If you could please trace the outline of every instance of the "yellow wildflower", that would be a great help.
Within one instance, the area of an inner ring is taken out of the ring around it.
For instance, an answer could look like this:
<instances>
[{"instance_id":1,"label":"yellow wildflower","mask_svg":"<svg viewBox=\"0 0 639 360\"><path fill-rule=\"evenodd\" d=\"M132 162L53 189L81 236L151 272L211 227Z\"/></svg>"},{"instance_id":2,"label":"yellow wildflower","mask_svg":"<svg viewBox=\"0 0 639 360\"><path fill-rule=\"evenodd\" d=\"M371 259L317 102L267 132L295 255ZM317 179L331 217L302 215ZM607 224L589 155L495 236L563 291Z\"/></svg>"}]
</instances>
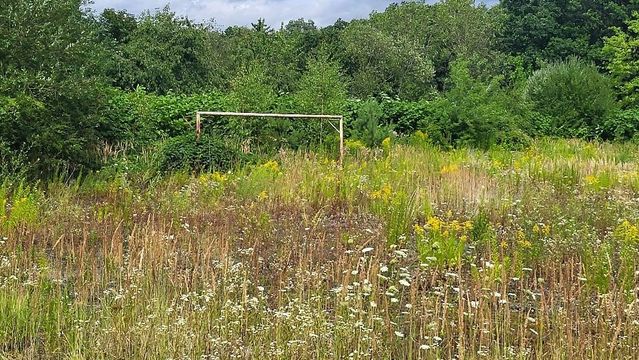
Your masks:
<instances>
[{"instance_id":1,"label":"yellow wildflower","mask_svg":"<svg viewBox=\"0 0 639 360\"><path fill-rule=\"evenodd\" d=\"M417 130L414 134L416 138L417 138L421 140L426 140L428 137L428 135L420 130Z\"/></svg>"},{"instance_id":2,"label":"yellow wildflower","mask_svg":"<svg viewBox=\"0 0 639 360\"><path fill-rule=\"evenodd\" d=\"M585 177L585 179L586 183L591 186L596 186L598 183L598 179L596 176L592 175L589 175Z\"/></svg>"},{"instance_id":3,"label":"yellow wildflower","mask_svg":"<svg viewBox=\"0 0 639 360\"><path fill-rule=\"evenodd\" d=\"M450 224L449 228L450 227L453 231L459 232L458 231L462 230L462 226L459 222L458 220L453 220Z\"/></svg>"},{"instance_id":4,"label":"yellow wildflower","mask_svg":"<svg viewBox=\"0 0 639 360\"><path fill-rule=\"evenodd\" d=\"M392 188L387 184L386 183L383 187L378 190L371 193L371 198L374 199L388 200L390 197L392 192Z\"/></svg>"},{"instance_id":5,"label":"yellow wildflower","mask_svg":"<svg viewBox=\"0 0 639 360\"><path fill-rule=\"evenodd\" d=\"M528 249L532 247L532 243L530 241L526 240L522 240L518 242L519 246L525 249Z\"/></svg>"},{"instance_id":6,"label":"yellow wildflower","mask_svg":"<svg viewBox=\"0 0 639 360\"><path fill-rule=\"evenodd\" d=\"M391 139L390 137L386 137L382 142L382 148L387 151L389 151L391 147Z\"/></svg>"},{"instance_id":7,"label":"yellow wildflower","mask_svg":"<svg viewBox=\"0 0 639 360\"><path fill-rule=\"evenodd\" d=\"M267 169L275 173L279 172L280 168L279 164L276 162L277 161L271 160L262 165L262 168Z\"/></svg>"},{"instance_id":8,"label":"yellow wildflower","mask_svg":"<svg viewBox=\"0 0 639 360\"><path fill-rule=\"evenodd\" d=\"M621 240L626 243L636 244L639 243L639 227L631 223L627 220L624 220L614 231L614 235Z\"/></svg>"},{"instance_id":9,"label":"yellow wildflower","mask_svg":"<svg viewBox=\"0 0 639 360\"><path fill-rule=\"evenodd\" d=\"M442 225L442 221L439 218L435 217L429 217L428 221L427 222L427 227L432 230L434 231L438 231L440 230Z\"/></svg>"},{"instance_id":10,"label":"yellow wildflower","mask_svg":"<svg viewBox=\"0 0 639 360\"><path fill-rule=\"evenodd\" d=\"M535 224L532 229L532 230L535 234L539 234L541 231L541 230L538 224Z\"/></svg>"},{"instance_id":11,"label":"yellow wildflower","mask_svg":"<svg viewBox=\"0 0 639 360\"><path fill-rule=\"evenodd\" d=\"M444 165L440 170L440 174L442 174L443 175L457 172L459 170L459 166L456 164L451 164L447 165Z\"/></svg>"}]
</instances>

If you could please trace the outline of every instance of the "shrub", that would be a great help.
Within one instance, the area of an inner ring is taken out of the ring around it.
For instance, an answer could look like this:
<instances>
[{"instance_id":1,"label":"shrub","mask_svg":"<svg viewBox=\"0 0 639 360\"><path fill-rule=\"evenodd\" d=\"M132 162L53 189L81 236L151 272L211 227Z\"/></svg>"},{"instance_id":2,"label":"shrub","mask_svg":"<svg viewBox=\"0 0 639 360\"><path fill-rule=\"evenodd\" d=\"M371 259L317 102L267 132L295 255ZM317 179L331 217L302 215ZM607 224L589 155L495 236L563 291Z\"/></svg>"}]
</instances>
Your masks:
<instances>
[{"instance_id":1,"label":"shrub","mask_svg":"<svg viewBox=\"0 0 639 360\"><path fill-rule=\"evenodd\" d=\"M457 61L451 65L451 89L442 98L436 99L433 103L434 108L432 122L438 123L437 128L441 131L443 139L449 139L450 144L459 145L468 145L481 148L487 148L493 145L502 143L512 137L520 122L520 116L514 110L512 94L501 88L500 83L501 78L495 78L488 82L483 81L474 77L470 74L468 61Z\"/></svg>"},{"instance_id":2,"label":"shrub","mask_svg":"<svg viewBox=\"0 0 639 360\"><path fill-rule=\"evenodd\" d=\"M604 139L610 140L614 139L619 140L628 140L634 138L639 130L639 108L633 108L631 109L617 111L606 118L600 130L600 136Z\"/></svg>"},{"instance_id":3,"label":"shrub","mask_svg":"<svg viewBox=\"0 0 639 360\"><path fill-rule=\"evenodd\" d=\"M614 95L610 80L598 72L594 65L585 63L574 57L567 60L550 64L535 72L528 80L525 91L525 99L531 102L533 109L542 115L549 117L550 123L544 125L548 127L546 135L556 135L566 137L595 138L598 134L598 130L616 107Z\"/></svg>"},{"instance_id":4,"label":"shrub","mask_svg":"<svg viewBox=\"0 0 639 360\"><path fill-rule=\"evenodd\" d=\"M384 114L381 123L391 128L400 135L412 135L418 130L430 139L429 141L440 145L449 144L450 141L442 131L442 126L448 123L450 107L437 99L432 101L422 100L417 102L396 100L389 100L382 103Z\"/></svg>"},{"instance_id":5,"label":"shrub","mask_svg":"<svg viewBox=\"0 0 639 360\"><path fill-rule=\"evenodd\" d=\"M192 134L188 134L173 138L167 141L162 148L160 157L159 166L161 171L181 170L186 169L196 171L225 171L229 170L242 161L244 157L237 147L230 145L219 138L209 135L205 135L198 139Z\"/></svg>"},{"instance_id":6,"label":"shrub","mask_svg":"<svg viewBox=\"0 0 639 360\"><path fill-rule=\"evenodd\" d=\"M372 99L370 99L363 102L355 111L356 118L353 122L351 136L362 141L366 145L369 147L376 147L386 138L390 135L390 126L380 126L380 120L383 115L383 110L379 103Z\"/></svg>"}]
</instances>

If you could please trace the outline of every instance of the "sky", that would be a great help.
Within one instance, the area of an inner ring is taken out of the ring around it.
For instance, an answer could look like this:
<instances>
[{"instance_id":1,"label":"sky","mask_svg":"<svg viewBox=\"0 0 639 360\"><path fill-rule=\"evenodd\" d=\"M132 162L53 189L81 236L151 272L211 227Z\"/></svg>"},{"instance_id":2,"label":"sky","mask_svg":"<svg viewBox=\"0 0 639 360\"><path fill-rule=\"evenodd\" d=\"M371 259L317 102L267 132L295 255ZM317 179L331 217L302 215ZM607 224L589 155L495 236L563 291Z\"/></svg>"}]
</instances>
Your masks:
<instances>
[{"instance_id":1,"label":"sky","mask_svg":"<svg viewBox=\"0 0 639 360\"><path fill-rule=\"evenodd\" d=\"M373 10L382 11L390 4L398 1L388 0L245 0L93 0L91 7L99 13L106 8L114 8L120 10L125 10L136 15L146 10L160 9L169 4L172 11L179 15L183 15L200 22L208 21L214 19L217 26L224 28L234 25L248 25L260 18L264 18L267 24L274 28L278 28L282 22L286 23L290 20L302 18L313 20L317 26L325 26L333 24L338 18L349 20L355 18L366 18Z\"/></svg>"}]
</instances>

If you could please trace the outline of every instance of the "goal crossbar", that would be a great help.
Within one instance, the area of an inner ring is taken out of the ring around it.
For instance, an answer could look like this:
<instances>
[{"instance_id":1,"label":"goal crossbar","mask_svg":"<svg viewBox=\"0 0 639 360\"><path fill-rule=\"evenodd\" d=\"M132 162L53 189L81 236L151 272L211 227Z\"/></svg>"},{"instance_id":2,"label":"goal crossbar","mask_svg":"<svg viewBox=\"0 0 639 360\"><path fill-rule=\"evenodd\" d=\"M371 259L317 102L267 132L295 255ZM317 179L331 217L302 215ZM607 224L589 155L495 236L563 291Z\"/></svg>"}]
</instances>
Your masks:
<instances>
[{"instance_id":1,"label":"goal crossbar","mask_svg":"<svg viewBox=\"0 0 639 360\"><path fill-rule=\"evenodd\" d=\"M199 140L202 131L201 122L201 116L221 116L244 117L280 118L299 119L339 120L339 128L335 127L329 120L329 124L339 133L340 142L340 155L339 159L340 165L343 164L345 151L344 146L344 123L342 115L299 114L258 113L227 112L205 111L196 111L196 136Z\"/></svg>"}]
</instances>

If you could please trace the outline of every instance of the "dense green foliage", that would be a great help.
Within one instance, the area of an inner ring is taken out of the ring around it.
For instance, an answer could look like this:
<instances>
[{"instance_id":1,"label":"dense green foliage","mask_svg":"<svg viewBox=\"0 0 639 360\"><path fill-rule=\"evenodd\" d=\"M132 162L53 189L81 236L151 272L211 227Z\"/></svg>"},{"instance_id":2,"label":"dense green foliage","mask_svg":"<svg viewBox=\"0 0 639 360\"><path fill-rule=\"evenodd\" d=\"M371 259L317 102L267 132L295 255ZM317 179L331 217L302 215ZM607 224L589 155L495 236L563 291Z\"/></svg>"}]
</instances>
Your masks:
<instances>
[{"instance_id":1,"label":"dense green foliage","mask_svg":"<svg viewBox=\"0 0 639 360\"><path fill-rule=\"evenodd\" d=\"M502 0L500 4L505 14L502 40L504 50L523 56L528 64L538 66L545 61L556 61L572 56L577 56L588 61L601 61L600 51L604 37L613 34L612 28L623 26L633 10L639 9L639 2L633 1L605 0L601 1L583 0L578 1L546 0L537 1L523 0Z\"/></svg>"},{"instance_id":2,"label":"dense green foliage","mask_svg":"<svg viewBox=\"0 0 639 360\"><path fill-rule=\"evenodd\" d=\"M227 144L218 137L207 135L203 136L198 139L193 134L189 134L176 137L169 140L164 145L160 156L159 169L165 171L173 171L186 169L200 171L219 171L224 172L230 170L240 162L242 155L240 151L236 148Z\"/></svg>"},{"instance_id":3,"label":"dense green foliage","mask_svg":"<svg viewBox=\"0 0 639 360\"><path fill-rule=\"evenodd\" d=\"M72 160L68 165L73 166L80 163L89 166L96 166L95 149L102 137L97 129L101 120L99 115L106 102L106 95L102 85L103 58L104 50L97 42L95 24L79 10L81 0L49 1L28 1L8 0L0 9L0 141L13 151L27 153L29 161L41 169L54 165L60 160Z\"/></svg>"},{"instance_id":4,"label":"dense green foliage","mask_svg":"<svg viewBox=\"0 0 639 360\"><path fill-rule=\"evenodd\" d=\"M79 0L41 1L10 0L0 8L0 156L4 173L21 165L36 177L56 171L80 171L101 167L115 151L137 152L167 139L192 133L195 110L265 111L345 114L349 136L375 147L393 132L401 139L420 131L431 143L445 147L467 145L487 148L494 145L519 146L538 135L612 139L632 139L639 123L637 107L637 39L639 19L632 13L639 8L637 1L558 1L503 0L490 8L470 0L447 0L432 4L418 1L395 4L369 17L318 28L311 20L297 19L274 30L261 18L249 27L230 27L222 31L209 23L199 24L172 12L168 7L136 16L112 8L95 15ZM322 122L285 120L205 118L205 133L237 142L248 152L273 152L283 147L299 148L336 142L331 126Z\"/></svg>"},{"instance_id":5,"label":"dense green foliage","mask_svg":"<svg viewBox=\"0 0 639 360\"><path fill-rule=\"evenodd\" d=\"M628 29L626 33L619 28L614 28L615 34L605 40L605 45L602 52L607 56L607 68L616 83L622 102L625 106L635 106L639 105L639 12L635 12L633 19L627 22Z\"/></svg>"},{"instance_id":6,"label":"dense green foliage","mask_svg":"<svg viewBox=\"0 0 639 360\"><path fill-rule=\"evenodd\" d=\"M542 128L543 132L568 137L593 137L597 135L602 125L613 111L615 107L614 95L610 80L598 72L595 66L585 64L574 58L570 58L566 61L550 64L535 72L528 80L526 88L526 95L533 105L534 109L540 113L548 122L536 125Z\"/></svg>"}]
</instances>

